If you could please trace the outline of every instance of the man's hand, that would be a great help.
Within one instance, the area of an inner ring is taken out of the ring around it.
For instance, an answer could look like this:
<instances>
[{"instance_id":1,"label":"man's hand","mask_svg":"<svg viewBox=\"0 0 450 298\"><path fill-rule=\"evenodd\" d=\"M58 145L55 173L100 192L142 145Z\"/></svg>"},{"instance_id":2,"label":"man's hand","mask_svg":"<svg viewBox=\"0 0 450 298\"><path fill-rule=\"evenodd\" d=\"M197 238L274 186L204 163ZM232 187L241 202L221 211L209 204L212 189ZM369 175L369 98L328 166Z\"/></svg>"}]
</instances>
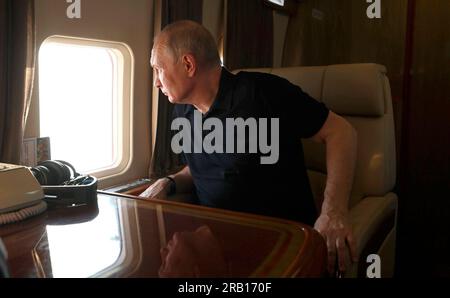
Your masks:
<instances>
[{"instance_id":1,"label":"man's hand","mask_svg":"<svg viewBox=\"0 0 450 298\"><path fill-rule=\"evenodd\" d=\"M166 178L163 178L159 179L138 196L151 199L158 199L162 200L167 199L167 195L170 189L170 180Z\"/></svg>"},{"instance_id":2,"label":"man's hand","mask_svg":"<svg viewBox=\"0 0 450 298\"><path fill-rule=\"evenodd\" d=\"M344 272L351 259L355 262L358 260L356 253L356 247L353 237L352 229L348 219L348 200L351 193L357 154L357 132L349 122L342 117L330 111L327 120L319 131L312 139L318 142L325 143L326 147L327 179L321 213L314 226L317 231L322 234L326 241L328 250L328 267L330 274L334 274L336 261L338 259L339 271Z\"/></svg>"},{"instance_id":3,"label":"man's hand","mask_svg":"<svg viewBox=\"0 0 450 298\"><path fill-rule=\"evenodd\" d=\"M328 251L328 270L330 275L334 276L336 268L335 269L336 259L338 260L339 270L342 274L347 268L347 264L350 264L349 255L355 263L358 259L356 249L356 245L353 237L352 228L345 213L331 211L326 213L322 212L315 224L314 227L325 239Z\"/></svg>"}]
</instances>

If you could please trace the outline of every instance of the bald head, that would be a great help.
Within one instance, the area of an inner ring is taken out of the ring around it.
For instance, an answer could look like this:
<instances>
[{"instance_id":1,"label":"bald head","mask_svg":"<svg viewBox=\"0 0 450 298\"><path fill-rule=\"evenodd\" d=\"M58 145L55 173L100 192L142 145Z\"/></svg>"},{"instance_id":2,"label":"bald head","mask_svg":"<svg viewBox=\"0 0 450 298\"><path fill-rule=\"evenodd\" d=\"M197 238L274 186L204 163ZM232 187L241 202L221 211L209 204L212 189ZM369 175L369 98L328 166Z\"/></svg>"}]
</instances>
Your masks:
<instances>
[{"instance_id":1,"label":"bald head","mask_svg":"<svg viewBox=\"0 0 450 298\"><path fill-rule=\"evenodd\" d=\"M220 58L214 38L208 30L201 25L192 21L184 20L182 21L178 21L168 25L156 36L154 43L154 47L165 47L177 62L183 54L192 54L199 65L207 68L221 65Z\"/></svg>"}]
</instances>

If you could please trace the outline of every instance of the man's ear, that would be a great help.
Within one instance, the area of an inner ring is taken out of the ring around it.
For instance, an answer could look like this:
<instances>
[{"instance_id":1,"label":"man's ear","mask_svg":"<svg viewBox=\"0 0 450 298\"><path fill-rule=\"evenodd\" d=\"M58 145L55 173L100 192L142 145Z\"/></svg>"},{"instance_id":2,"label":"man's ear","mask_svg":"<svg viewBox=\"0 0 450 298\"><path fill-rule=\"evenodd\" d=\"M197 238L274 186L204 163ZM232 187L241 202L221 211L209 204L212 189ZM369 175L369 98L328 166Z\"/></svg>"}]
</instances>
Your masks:
<instances>
[{"instance_id":1,"label":"man's ear","mask_svg":"<svg viewBox=\"0 0 450 298\"><path fill-rule=\"evenodd\" d=\"M195 75L196 71L196 62L194 56L190 54L186 54L182 56L182 62L187 74L189 77L193 77Z\"/></svg>"}]
</instances>

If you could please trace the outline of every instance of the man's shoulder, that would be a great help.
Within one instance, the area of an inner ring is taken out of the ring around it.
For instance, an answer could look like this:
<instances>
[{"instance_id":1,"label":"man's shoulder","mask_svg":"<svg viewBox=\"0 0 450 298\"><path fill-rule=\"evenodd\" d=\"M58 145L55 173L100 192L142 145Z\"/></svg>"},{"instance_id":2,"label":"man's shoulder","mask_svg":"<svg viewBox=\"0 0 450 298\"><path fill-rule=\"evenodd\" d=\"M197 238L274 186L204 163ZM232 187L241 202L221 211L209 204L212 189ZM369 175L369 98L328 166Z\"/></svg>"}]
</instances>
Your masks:
<instances>
[{"instance_id":1,"label":"man's shoulder","mask_svg":"<svg viewBox=\"0 0 450 298\"><path fill-rule=\"evenodd\" d=\"M256 70L252 71L246 70L239 70L235 72L236 77L240 78L253 79L260 79L273 80L277 80L284 79L280 77L269 72L264 71L264 69L260 69L262 70Z\"/></svg>"},{"instance_id":2,"label":"man's shoulder","mask_svg":"<svg viewBox=\"0 0 450 298\"><path fill-rule=\"evenodd\" d=\"M238 80L244 82L250 82L256 85L263 87L269 87L275 85L280 85L289 84L288 80L279 76L266 72L262 69L261 71L248 71L246 70L238 71L235 75Z\"/></svg>"}]
</instances>

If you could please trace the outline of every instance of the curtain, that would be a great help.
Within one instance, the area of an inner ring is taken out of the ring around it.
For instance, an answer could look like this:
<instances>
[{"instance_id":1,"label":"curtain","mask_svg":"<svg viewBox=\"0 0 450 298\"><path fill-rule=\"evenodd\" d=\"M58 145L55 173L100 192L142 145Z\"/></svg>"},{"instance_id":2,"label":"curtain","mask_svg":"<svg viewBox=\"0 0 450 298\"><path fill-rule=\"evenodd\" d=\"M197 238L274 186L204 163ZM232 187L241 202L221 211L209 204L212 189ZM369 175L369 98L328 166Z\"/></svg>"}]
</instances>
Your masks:
<instances>
[{"instance_id":1,"label":"curtain","mask_svg":"<svg viewBox=\"0 0 450 298\"><path fill-rule=\"evenodd\" d=\"M173 133L170 128L171 126L173 106L165 95L159 92L158 101L158 113L157 128L155 146L149 171L149 177L154 178L159 178L180 170L181 166L180 155L175 155L171 149L171 140ZM175 21L187 19L202 23L202 14L203 0L164 0L162 3L162 28L167 25Z\"/></svg>"},{"instance_id":2,"label":"curtain","mask_svg":"<svg viewBox=\"0 0 450 298\"><path fill-rule=\"evenodd\" d=\"M20 155L26 120L29 108L34 77L35 51L34 0L0 0L0 162L20 164Z\"/></svg>"},{"instance_id":3,"label":"curtain","mask_svg":"<svg viewBox=\"0 0 450 298\"><path fill-rule=\"evenodd\" d=\"M228 69L232 70L240 68L272 67L273 63L273 9L264 4L263 0L227 0L227 22L225 48L225 65Z\"/></svg>"}]
</instances>

